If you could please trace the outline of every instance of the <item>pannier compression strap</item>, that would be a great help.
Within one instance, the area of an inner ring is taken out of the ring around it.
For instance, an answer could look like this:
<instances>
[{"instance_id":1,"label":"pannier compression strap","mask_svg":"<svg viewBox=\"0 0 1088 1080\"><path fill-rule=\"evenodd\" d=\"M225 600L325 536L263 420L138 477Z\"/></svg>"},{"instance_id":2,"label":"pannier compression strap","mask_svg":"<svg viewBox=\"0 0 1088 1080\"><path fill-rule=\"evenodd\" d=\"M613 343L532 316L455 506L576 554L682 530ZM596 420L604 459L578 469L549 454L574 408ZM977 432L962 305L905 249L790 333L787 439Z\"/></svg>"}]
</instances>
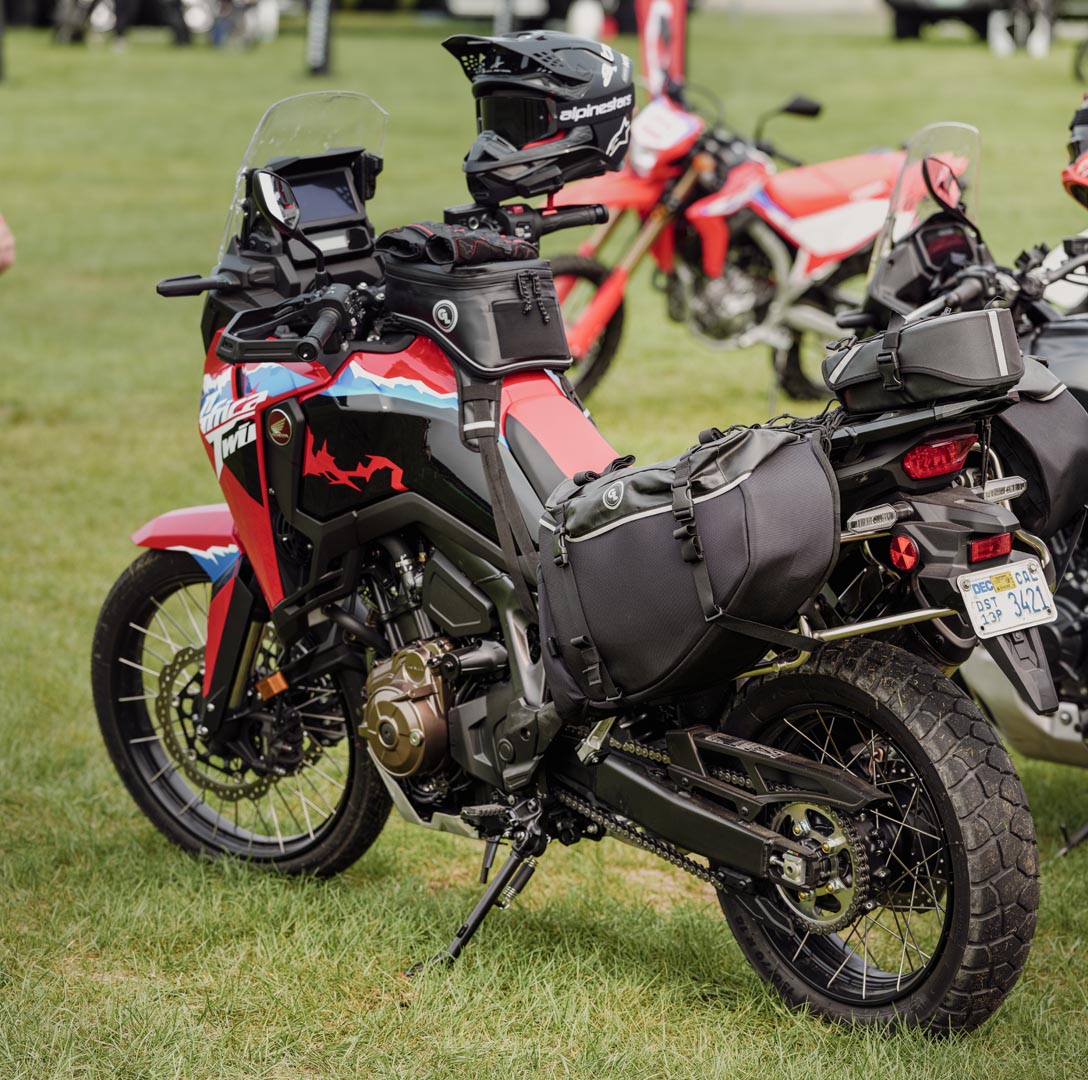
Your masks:
<instances>
[{"instance_id":1,"label":"pannier compression strap","mask_svg":"<svg viewBox=\"0 0 1088 1080\"><path fill-rule=\"evenodd\" d=\"M580 651L582 659L584 680L589 692L587 696L595 703L603 703L615 701L622 696L611 677L597 647L593 642L573 571L568 561L564 560L560 565L559 575L566 598L568 610L574 621L577 634L569 643ZM566 534L565 506L560 505L553 510L557 525L556 536L561 539Z\"/></svg>"},{"instance_id":2,"label":"pannier compression strap","mask_svg":"<svg viewBox=\"0 0 1088 1080\"><path fill-rule=\"evenodd\" d=\"M690 564L700 604L707 622L713 622L742 634L784 649L796 650L802 647L814 651L822 644L813 638L756 622L738 618L725 612L716 602L713 587L695 521L695 507L690 484L691 460L689 455L684 455L678 463L672 485L673 497L673 515L678 524L673 535L681 544L681 556Z\"/></svg>"}]
</instances>

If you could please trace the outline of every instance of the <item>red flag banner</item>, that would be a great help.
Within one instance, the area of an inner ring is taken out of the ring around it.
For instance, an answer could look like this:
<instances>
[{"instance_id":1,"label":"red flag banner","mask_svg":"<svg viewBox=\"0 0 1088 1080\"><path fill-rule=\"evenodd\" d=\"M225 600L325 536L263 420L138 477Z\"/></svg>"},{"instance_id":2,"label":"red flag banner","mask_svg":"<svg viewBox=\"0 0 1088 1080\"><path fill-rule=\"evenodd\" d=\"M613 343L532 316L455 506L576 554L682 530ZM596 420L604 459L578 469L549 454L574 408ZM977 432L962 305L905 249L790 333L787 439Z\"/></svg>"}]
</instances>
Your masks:
<instances>
[{"instance_id":1,"label":"red flag banner","mask_svg":"<svg viewBox=\"0 0 1088 1080\"><path fill-rule=\"evenodd\" d=\"M649 93L655 97L663 93L667 81L683 84L686 72L686 28L687 0L636 0L636 11L642 56L643 73Z\"/></svg>"}]
</instances>

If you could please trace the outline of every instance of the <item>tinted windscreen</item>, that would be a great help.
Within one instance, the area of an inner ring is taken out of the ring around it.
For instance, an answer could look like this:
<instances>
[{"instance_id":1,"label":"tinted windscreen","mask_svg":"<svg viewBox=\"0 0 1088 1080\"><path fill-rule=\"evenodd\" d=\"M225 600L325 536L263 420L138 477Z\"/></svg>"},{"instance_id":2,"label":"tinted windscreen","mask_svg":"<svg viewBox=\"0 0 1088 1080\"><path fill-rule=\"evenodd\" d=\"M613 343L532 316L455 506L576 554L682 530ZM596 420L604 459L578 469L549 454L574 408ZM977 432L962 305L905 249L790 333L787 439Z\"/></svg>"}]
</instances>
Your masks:
<instances>
[{"instance_id":1,"label":"tinted windscreen","mask_svg":"<svg viewBox=\"0 0 1088 1080\"><path fill-rule=\"evenodd\" d=\"M345 171L339 170L325 174L303 178L291 182L300 208L302 225L357 215L358 210L351 184Z\"/></svg>"},{"instance_id":2,"label":"tinted windscreen","mask_svg":"<svg viewBox=\"0 0 1088 1080\"><path fill-rule=\"evenodd\" d=\"M547 102L538 98L493 95L479 99L477 103L479 126L480 131L492 130L519 148L526 144L543 138L553 133L553 126Z\"/></svg>"}]
</instances>

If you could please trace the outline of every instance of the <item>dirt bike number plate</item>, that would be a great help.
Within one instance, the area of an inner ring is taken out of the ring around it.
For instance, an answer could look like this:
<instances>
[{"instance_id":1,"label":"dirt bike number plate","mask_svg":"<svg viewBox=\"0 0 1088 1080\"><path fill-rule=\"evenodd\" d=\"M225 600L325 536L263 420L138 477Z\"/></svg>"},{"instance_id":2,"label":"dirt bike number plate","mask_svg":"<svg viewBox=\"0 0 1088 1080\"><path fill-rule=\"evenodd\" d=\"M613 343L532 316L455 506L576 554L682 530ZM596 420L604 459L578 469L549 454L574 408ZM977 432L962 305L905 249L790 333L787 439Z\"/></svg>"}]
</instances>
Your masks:
<instances>
[{"instance_id":1,"label":"dirt bike number plate","mask_svg":"<svg viewBox=\"0 0 1088 1080\"><path fill-rule=\"evenodd\" d=\"M1054 621L1057 617L1051 592L1037 561L1027 560L987 570L964 574L958 578L958 585L976 636L984 639Z\"/></svg>"}]
</instances>

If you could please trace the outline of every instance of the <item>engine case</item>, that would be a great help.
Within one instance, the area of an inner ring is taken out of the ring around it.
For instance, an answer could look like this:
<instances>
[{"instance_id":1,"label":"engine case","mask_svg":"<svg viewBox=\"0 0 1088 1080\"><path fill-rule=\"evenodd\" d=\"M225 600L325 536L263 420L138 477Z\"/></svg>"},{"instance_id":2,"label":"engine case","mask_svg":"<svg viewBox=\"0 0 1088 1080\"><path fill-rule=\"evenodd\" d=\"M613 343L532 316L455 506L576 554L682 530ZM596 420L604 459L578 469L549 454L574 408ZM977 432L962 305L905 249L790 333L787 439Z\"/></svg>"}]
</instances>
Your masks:
<instances>
[{"instance_id":1,"label":"engine case","mask_svg":"<svg viewBox=\"0 0 1088 1080\"><path fill-rule=\"evenodd\" d=\"M448 743L447 713L448 699L447 688L436 663L452 647L448 640L442 638L406 646L373 666L366 684L367 699L359 732L367 741L377 763L390 774L399 778L434 770L445 761Z\"/></svg>"}]
</instances>

